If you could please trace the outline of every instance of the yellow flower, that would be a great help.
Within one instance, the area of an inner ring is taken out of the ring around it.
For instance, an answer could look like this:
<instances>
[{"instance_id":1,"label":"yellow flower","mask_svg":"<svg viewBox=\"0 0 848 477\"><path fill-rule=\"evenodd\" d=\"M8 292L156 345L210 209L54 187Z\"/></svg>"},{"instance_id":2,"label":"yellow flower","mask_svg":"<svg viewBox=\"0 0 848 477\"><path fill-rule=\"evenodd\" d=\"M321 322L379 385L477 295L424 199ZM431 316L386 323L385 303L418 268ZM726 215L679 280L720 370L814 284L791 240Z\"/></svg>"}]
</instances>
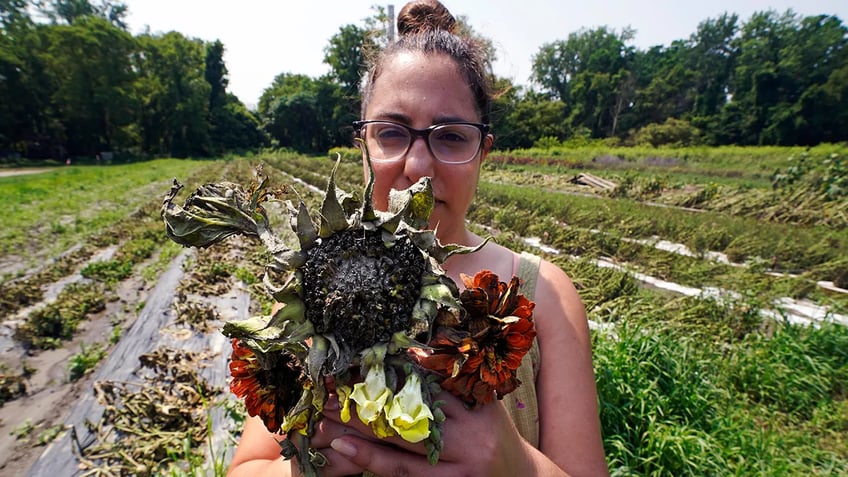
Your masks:
<instances>
[{"instance_id":1,"label":"yellow flower","mask_svg":"<svg viewBox=\"0 0 848 477\"><path fill-rule=\"evenodd\" d=\"M307 435L307 430L310 413L310 409L308 408L292 416L286 415L283 420L282 429L283 433L287 433L292 430L296 430L303 435Z\"/></svg>"},{"instance_id":2,"label":"yellow flower","mask_svg":"<svg viewBox=\"0 0 848 477\"><path fill-rule=\"evenodd\" d=\"M401 390L386 407L386 417L391 427L408 442L419 442L430 436L429 423L434 417L430 409L423 401L420 378L416 373L411 373Z\"/></svg>"},{"instance_id":3,"label":"yellow flower","mask_svg":"<svg viewBox=\"0 0 848 477\"><path fill-rule=\"evenodd\" d=\"M395 436L397 434L390 424L387 420L385 413L381 413L370 425L373 432L374 432L375 436L382 439Z\"/></svg>"},{"instance_id":4,"label":"yellow flower","mask_svg":"<svg viewBox=\"0 0 848 477\"><path fill-rule=\"evenodd\" d=\"M391 390L387 387L383 361L386 351L386 345L373 347L364 353L363 363L370 365L364 383L355 383L350 398L357 403L357 413L361 421L365 424L369 424L376 420L382 413L387 401L391 400L392 394Z\"/></svg>"},{"instance_id":5,"label":"yellow flower","mask_svg":"<svg viewBox=\"0 0 848 477\"><path fill-rule=\"evenodd\" d=\"M343 423L349 422L350 418L350 403L351 387L347 385L341 384L336 384L336 390L341 407L340 417Z\"/></svg>"}]
</instances>

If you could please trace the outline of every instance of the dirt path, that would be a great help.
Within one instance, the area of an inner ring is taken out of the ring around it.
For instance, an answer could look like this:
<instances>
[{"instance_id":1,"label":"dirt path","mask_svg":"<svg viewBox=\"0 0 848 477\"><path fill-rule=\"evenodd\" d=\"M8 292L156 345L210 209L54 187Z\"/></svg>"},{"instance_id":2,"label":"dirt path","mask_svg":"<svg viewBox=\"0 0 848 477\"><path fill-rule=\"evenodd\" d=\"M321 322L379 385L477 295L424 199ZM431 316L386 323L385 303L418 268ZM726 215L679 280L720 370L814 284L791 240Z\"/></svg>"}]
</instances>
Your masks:
<instances>
[{"instance_id":1,"label":"dirt path","mask_svg":"<svg viewBox=\"0 0 848 477\"><path fill-rule=\"evenodd\" d=\"M52 168L21 168L17 169L0 169L0 177L4 177L22 175L34 174L43 173L54 169Z\"/></svg>"}]
</instances>

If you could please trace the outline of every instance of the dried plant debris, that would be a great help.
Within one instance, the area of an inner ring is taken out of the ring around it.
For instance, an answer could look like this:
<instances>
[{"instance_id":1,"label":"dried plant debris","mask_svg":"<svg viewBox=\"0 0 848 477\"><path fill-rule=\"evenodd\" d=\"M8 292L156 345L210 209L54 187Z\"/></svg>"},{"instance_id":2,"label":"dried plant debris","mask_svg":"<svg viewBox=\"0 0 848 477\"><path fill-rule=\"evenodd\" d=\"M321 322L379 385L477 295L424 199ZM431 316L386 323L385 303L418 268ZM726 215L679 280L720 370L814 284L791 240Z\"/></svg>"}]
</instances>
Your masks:
<instances>
[{"instance_id":1,"label":"dried plant debris","mask_svg":"<svg viewBox=\"0 0 848 477\"><path fill-rule=\"evenodd\" d=\"M137 382L100 381L94 383L94 391L98 401L105 409L101 418L96 424L87 420L86 424L93 436L90 446L80 443L74 430L74 450L78 457L83 476L161 475L180 461L187 461L202 455L202 445L207 438L208 400L220 391L206 382L197 371L207 365L212 355L163 347L139 357L141 367L136 372L142 379Z\"/></svg>"},{"instance_id":2,"label":"dried plant debris","mask_svg":"<svg viewBox=\"0 0 848 477\"><path fill-rule=\"evenodd\" d=\"M219 321L220 315L214 305L203 301L192 298L181 292L177 292L173 307L176 315L175 324L187 326L197 331L207 333L214 330L210 323Z\"/></svg>"},{"instance_id":3,"label":"dried plant debris","mask_svg":"<svg viewBox=\"0 0 848 477\"><path fill-rule=\"evenodd\" d=\"M221 248L217 248L205 254L199 254L196 260L188 265L186 276L182 281L178 291L185 294L196 294L204 296L217 296L227 293L232 287L232 276L233 268L226 257L226 251Z\"/></svg>"},{"instance_id":4,"label":"dried plant debris","mask_svg":"<svg viewBox=\"0 0 848 477\"><path fill-rule=\"evenodd\" d=\"M94 254L94 248L86 246L75 248L59 257L53 262L44 268L28 276L5 282L0 290L0 317L7 317L13 315L16 311L39 302L44 298L44 286L72 273L74 269Z\"/></svg>"},{"instance_id":5,"label":"dried plant debris","mask_svg":"<svg viewBox=\"0 0 848 477\"><path fill-rule=\"evenodd\" d=\"M25 394L27 389L25 376L9 373L8 370L0 367L0 407L5 403Z\"/></svg>"}]
</instances>

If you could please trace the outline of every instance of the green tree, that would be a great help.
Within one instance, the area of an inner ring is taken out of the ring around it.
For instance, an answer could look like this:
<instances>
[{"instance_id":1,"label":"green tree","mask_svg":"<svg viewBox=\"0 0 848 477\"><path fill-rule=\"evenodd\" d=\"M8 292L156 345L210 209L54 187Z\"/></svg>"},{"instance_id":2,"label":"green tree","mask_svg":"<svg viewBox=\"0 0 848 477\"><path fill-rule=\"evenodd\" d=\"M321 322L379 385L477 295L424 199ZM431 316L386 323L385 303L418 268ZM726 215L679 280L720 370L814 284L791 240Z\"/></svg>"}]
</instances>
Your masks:
<instances>
[{"instance_id":1,"label":"green tree","mask_svg":"<svg viewBox=\"0 0 848 477\"><path fill-rule=\"evenodd\" d=\"M338 83L349 97L354 98L358 97L360 81L365 68L364 51L376 48L371 30L352 25L341 26L339 32L332 37L324 50L324 62L331 67L330 77Z\"/></svg>"},{"instance_id":2,"label":"green tree","mask_svg":"<svg viewBox=\"0 0 848 477\"><path fill-rule=\"evenodd\" d=\"M227 68L223 58L225 49L222 42L218 40L206 45L206 51L204 77L210 87L208 107L209 123L209 154L218 155L226 151L251 149L266 145L267 140L261 129L259 121L239 100L236 96L227 93L228 80L227 75Z\"/></svg>"},{"instance_id":3,"label":"green tree","mask_svg":"<svg viewBox=\"0 0 848 477\"><path fill-rule=\"evenodd\" d=\"M31 19L27 11L29 2L26 0L0 0L0 25L3 29L2 34L6 36L6 30L11 29L18 25L31 23Z\"/></svg>"},{"instance_id":4,"label":"green tree","mask_svg":"<svg viewBox=\"0 0 848 477\"><path fill-rule=\"evenodd\" d=\"M35 2L40 12L48 18L54 23L62 23L71 24L82 18L89 16L99 17L108 21L115 26L123 30L127 29L125 18L128 11L126 4L119 2L114 2L107 0L102 0L99 4L95 5L87 0L44 0Z\"/></svg>"},{"instance_id":5,"label":"green tree","mask_svg":"<svg viewBox=\"0 0 848 477\"><path fill-rule=\"evenodd\" d=\"M496 84L497 90L502 92L495 101L493 107L495 147L502 149L529 148L542 137L554 137L562 141L570 136L570 131L566 129L565 117L566 111L565 104L558 99L550 99L546 94L525 90L520 87L514 87L507 79L499 79Z\"/></svg>"},{"instance_id":6,"label":"green tree","mask_svg":"<svg viewBox=\"0 0 848 477\"><path fill-rule=\"evenodd\" d=\"M216 155L228 151L237 151L253 149L268 145L268 139L262 128L261 124L255 114L248 110L246 106L234 95L228 94L224 106L213 111L210 124L210 132L212 153Z\"/></svg>"},{"instance_id":7,"label":"green tree","mask_svg":"<svg viewBox=\"0 0 848 477\"><path fill-rule=\"evenodd\" d=\"M143 152L153 154L169 154L178 157L193 155L205 155L210 152L208 122L209 101L212 88L205 78L206 46L201 40L187 38L178 32L170 32L163 35L142 35L138 37L140 52L136 57L135 67L140 73L137 85L137 92L142 105L138 121L141 138L141 148Z\"/></svg>"},{"instance_id":8,"label":"green tree","mask_svg":"<svg viewBox=\"0 0 848 477\"><path fill-rule=\"evenodd\" d=\"M633 38L634 30L624 29L620 34L604 26L570 34L567 40L543 45L533 59L533 81L541 87L543 92L569 105L569 129L589 128L593 137L604 137L616 134L620 118L629 110L635 96L635 77L631 71L634 49L625 44Z\"/></svg>"},{"instance_id":9,"label":"green tree","mask_svg":"<svg viewBox=\"0 0 848 477\"><path fill-rule=\"evenodd\" d=\"M259 101L258 113L269 136L281 147L288 147L303 152L324 152L333 146L350 143L350 113L346 105L344 89L330 78L314 79L304 75L298 75L285 73L277 76L271 86L264 91Z\"/></svg>"},{"instance_id":10,"label":"green tree","mask_svg":"<svg viewBox=\"0 0 848 477\"><path fill-rule=\"evenodd\" d=\"M225 48L220 39L206 45L206 53L205 60L204 77L206 81L210 85L209 104L209 110L213 111L224 106L227 100L228 72L223 56Z\"/></svg>"},{"instance_id":11,"label":"green tree","mask_svg":"<svg viewBox=\"0 0 848 477\"><path fill-rule=\"evenodd\" d=\"M630 126L634 129L638 129L648 124L661 123L669 118L682 116L690 111L694 102L692 84L695 72L687 68L685 58L689 52L686 42L679 39L667 47L656 46L644 51L635 52L634 65L636 80L636 89L633 108L634 121Z\"/></svg>"},{"instance_id":12,"label":"green tree","mask_svg":"<svg viewBox=\"0 0 848 477\"><path fill-rule=\"evenodd\" d=\"M731 85L732 100L722 111L720 122L726 124L734 120L729 135L719 138L719 142L749 144L814 144L826 139L820 132L831 128L818 129L830 119L819 115L831 110L828 101L838 101L838 97L829 97L825 90L836 93L834 89L825 87L831 77L839 78L838 70L848 63L848 31L838 18L824 15L801 18L791 11L779 15L773 11L755 13L743 27L736 44L739 52ZM841 134L826 140L844 140L845 135Z\"/></svg>"},{"instance_id":13,"label":"green tree","mask_svg":"<svg viewBox=\"0 0 848 477\"><path fill-rule=\"evenodd\" d=\"M693 102L691 114L695 116L713 116L717 114L726 102L730 78L737 54L737 50L734 43L738 30L738 16L725 13L714 19L708 19L700 23L696 32L690 37L685 66L694 73L692 76Z\"/></svg>"},{"instance_id":14,"label":"green tree","mask_svg":"<svg viewBox=\"0 0 848 477\"><path fill-rule=\"evenodd\" d=\"M48 47L44 55L45 73L51 80L54 89L51 95L51 103L64 127L67 152L72 155L80 154L93 156L100 151L126 147L131 143L129 129L134 120L135 108L133 90L135 75L131 67L130 59L135 50L135 40L125 31L98 17L87 16L78 19L71 25L53 25L43 27L44 38Z\"/></svg>"}]
</instances>

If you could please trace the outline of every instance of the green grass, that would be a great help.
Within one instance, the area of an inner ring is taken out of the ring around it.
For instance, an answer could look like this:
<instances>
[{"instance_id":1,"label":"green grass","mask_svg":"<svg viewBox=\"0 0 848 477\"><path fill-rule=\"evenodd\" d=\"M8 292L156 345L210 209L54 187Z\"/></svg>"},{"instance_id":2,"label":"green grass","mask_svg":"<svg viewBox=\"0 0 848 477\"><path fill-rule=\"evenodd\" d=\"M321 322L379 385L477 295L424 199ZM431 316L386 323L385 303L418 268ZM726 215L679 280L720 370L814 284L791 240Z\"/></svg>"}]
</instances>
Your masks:
<instances>
[{"instance_id":1,"label":"green grass","mask_svg":"<svg viewBox=\"0 0 848 477\"><path fill-rule=\"evenodd\" d=\"M109 227L134 212L140 205L164 195L173 177L187 177L190 172L210 163L185 160L162 159L145 162L110 166L75 166L59 167L40 174L0 177L0 202L6 204L4 212L4 226L0 232L0 256L19 256L29 264L33 259L54 256L87 237Z\"/></svg>"},{"instance_id":2,"label":"green grass","mask_svg":"<svg viewBox=\"0 0 848 477\"><path fill-rule=\"evenodd\" d=\"M692 245L695 250L705 247L730 255L731 260L741 262L753 257L771 259L780 263L783 270L801 271L848 255L848 238L842 232L823 227L800 228L793 225L758 221L751 218L731 216L714 212L694 213L673 209L663 209L626 199L615 199L600 197L588 197L559 194L528 186L514 186L481 182L478 189L479 204L471 207L471 220L480 221L475 207L493 207L493 213L502 212L496 221L519 233L524 233L542 217L551 217L561 223L585 229L598 229L614 236L647 239L658 236L670 241ZM816 247L820 253L814 254L806 253ZM483 215L483 223L490 217Z\"/></svg>"},{"instance_id":3,"label":"green grass","mask_svg":"<svg viewBox=\"0 0 848 477\"><path fill-rule=\"evenodd\" d=\"M550 149L535 149L504 151L494 150L490 156L492 162L502 162L516 164L541 164L581 169L630 171L635 170L648 171L652 173L671 170L675 173L692 174L709 178L741 178L758 181L770 178L775 171L785 167L788 159L808 151L812 154L824 156L834 153L846 154L846 145L820 145L812 148L767 146L747 147L740 146L667 148L639 147L609 147L601 144L578 147L562 147ZM667 164L662 166L652 166L657 163Z\"/></svg>"},{"instance_id":4,"label":"green grass","mask_svg":"<svg viewBox=\"0 0 848 477\"><path fill-rule=\"evenodd\" d=\"M845 450L845 422L848 331L844 326L826 325L820 328L779 325L771 338L753 332L744 339L721 348L705 347L702 342L657 326L634 326L624 323L615 328L615 335L596 333L593 341L605 444L614 473L646 475L836 475L848 471L848 454ZM823 424L836 432L809 431Z\"/></svg>"}]
</instances>

